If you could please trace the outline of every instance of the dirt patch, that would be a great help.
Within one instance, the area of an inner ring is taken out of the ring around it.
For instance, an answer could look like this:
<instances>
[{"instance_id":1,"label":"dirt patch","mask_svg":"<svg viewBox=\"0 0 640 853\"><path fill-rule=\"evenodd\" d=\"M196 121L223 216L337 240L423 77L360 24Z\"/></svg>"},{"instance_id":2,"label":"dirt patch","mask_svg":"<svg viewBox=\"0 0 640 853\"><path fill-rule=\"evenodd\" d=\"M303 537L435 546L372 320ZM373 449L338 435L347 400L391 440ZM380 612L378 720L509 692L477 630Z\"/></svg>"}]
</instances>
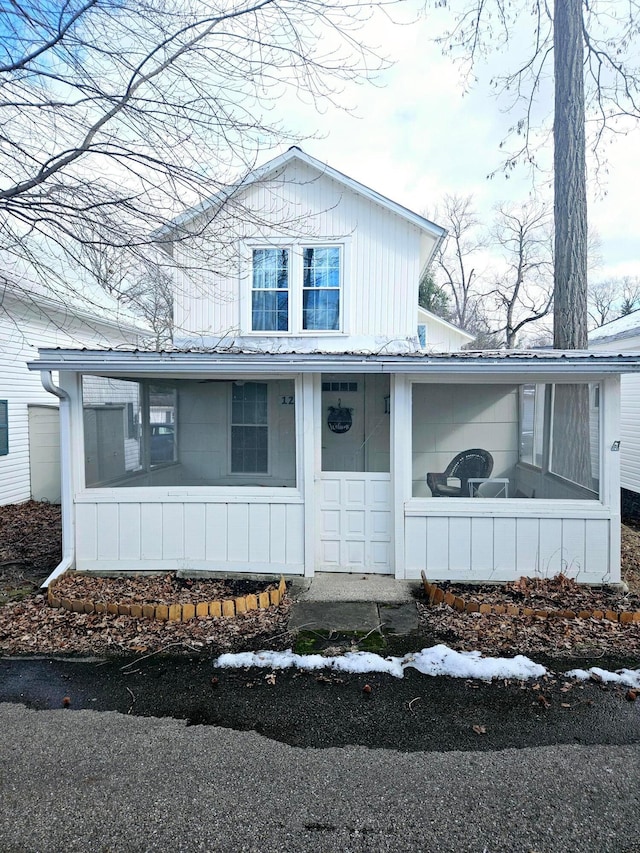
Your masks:
<instances>
[{"instance_id":1,"label":"dirt patch","mask_svg":"<svg viewBox=\"0 0 640 853\"><path fill-rule=\"evenodd\" d=\"M622 525L621 560L622 574L622 580L628 585L630 593L640 597L640 522L629 522Z\"/></svg>"},{"instance_id":2,"label":"dirt patch","mask_svg":"<svg viewBox=\"0 0 640 853\"><path fill-rule=\"evenodd\" d=\"M0 506L0 605L33 594L61 560L61 511L59 506L43 502L29 501L24 503L4 506Z\"/></svg>"}]
</instances>

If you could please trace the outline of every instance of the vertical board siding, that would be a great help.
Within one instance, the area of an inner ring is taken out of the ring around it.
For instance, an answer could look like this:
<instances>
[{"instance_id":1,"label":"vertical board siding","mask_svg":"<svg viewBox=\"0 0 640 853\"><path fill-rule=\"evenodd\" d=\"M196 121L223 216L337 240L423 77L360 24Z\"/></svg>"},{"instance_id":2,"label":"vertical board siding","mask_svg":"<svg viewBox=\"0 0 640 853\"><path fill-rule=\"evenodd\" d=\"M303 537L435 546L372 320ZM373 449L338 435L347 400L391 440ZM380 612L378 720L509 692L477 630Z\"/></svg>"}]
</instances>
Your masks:
<instances>
[{"instance_id":1,"label":"vertical board siding","mask_svg":"<svg viewBox=\"0 0 640 853\"><path fill-rule=\"evenodd\" d=\"M585 571L586 575L597 574L601 581L606 580L618 581L619 577L609 577L608 559L610 551L610 525L604 520L588 523L585 533Z\"/></svg>"},{"instance_id":2,"label":"vertical board siding","mask_svg":"<svg viewBox=\"0 0 640 853\"><path fill-rule=\"evenodd\" d=\"M119 512L119 559L123 561L130 561L134 562L139 560L141 556L141 508L139 504L122 504L118 506Z\"/></svg>"},{"instance_id":3,"label":"vertical board siding","mask_svg":"<svg viewBox=\"0 0 640 853\"><path fill-rule=\"evenodd\" d=\"M206 560L213 562L228 562L228 551L227 547L228 541L228 521L227 517L228 511L228 504L208 504L206 507Z\"/></svg>"},{"instance_id":4,"label":"vertical board siding","mask_svg":"<svg viewBox=\"0 0 640 853\"><path fill-rule=\"evenodd\" d=\"M344 329L354 336L383 335L388 338L416 336L417 290L424 236L420 229L384 207L369 200L300 162L294 162L287 165L273 182L266 181L249 187L242 197L243 207L255 211L255 217L243 217L241 242L269 236L280 238L290 236L290 245L303 245L306 241L346 242L343 301L345 310ZM175 325L187 339L207 335L217 335L243 329L242 305L250 298L250 272L229 255L220 266L222 271L190 276L180 272L176 279ZM211 242L225 226L228 233L238 232L237 212L229 209L227 226L218 216L211 232ZM189 249L186 244L176 248L178 262L185 259Z\"/></svg>"},{"instance_id":5,"label":"vertical board siding","mask_svg":"<svg viewBox=\"0 0 640 853\"><path fill-rule=\"evenodd\" d=\"M119 527L119 506L116 504L106 504L99 507L97 530L97 560L111 560L118 559L119 539L120 534Z\"/></svg>"},{"instance_id":6,"label":"vertical board siding","mask_svg":"<svg viewBox=\"0 0 640 853\"><path fill-rule=\"evenodd\" d=\"M162 521L162 504L143 504L141 507L141 559L146 560L159 560L163 558Z\"/></svg>"},{"instance_id":7,"label":"vertical board siding","mask_svg":"<svg viewBox=\"0 0 640 853\"><path fill-rule=\"evenodd\" d=\"M76 507L76 523L75 527L76 543L76 555L78 560L84 562L95 562L97 559L97 513L98 507L94 504L78 504Z\"/></svg>"},{"instance_id":8,"label":"vertical board siding","mask_svg":"<svg viewBox=\"0 0 640 853\"><path fill-rule=\"evenodd\" d=\"M201 561L206 559L206 508L204 504L184 504L184 511L185 560Z\"/></svg>"},{"instance_id":9,"label":"vertical board siding","mask_svg":"<svg viewBox=\"0 0 640 853\"><path fill-rule=\"evenodd\" d=\"M428 511L411 509L405 516L406 578L418 578L423 570L430 580L503 581L515 580L524 575L550 577L562 572L581 581L596 583L619 580L610 573L609 541L611 520L607 518L565 518L544 516L538 517L442 516L430 516Z\"/></svg>"},{"instance_id":10,"label":"vertical board siding","mask_svg":"<svg viewBox=\"0 0 640 853\"><path fill-rule=\"evenodd\" d=\"M76 506L76 532L77 568L84 570L115 569L125 571L159 569L212 569L245 572L302 573L304 566L304 509L302 503L235 502L188 502L172 501L147 503L134 501L120 504L107 502L91 502L83 498Z\"/></svg>"}]
</instances>

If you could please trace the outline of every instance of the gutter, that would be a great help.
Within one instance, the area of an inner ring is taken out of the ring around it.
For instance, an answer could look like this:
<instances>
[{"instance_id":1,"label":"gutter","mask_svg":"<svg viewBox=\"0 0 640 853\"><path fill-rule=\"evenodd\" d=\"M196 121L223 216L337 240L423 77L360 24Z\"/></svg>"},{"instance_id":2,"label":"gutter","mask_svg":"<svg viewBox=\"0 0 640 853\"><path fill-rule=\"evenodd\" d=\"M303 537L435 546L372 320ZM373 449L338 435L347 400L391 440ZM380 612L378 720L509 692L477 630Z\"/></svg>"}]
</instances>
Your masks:
<instances>
[{"instance_id":1,"label":"gutter","mask_svg":"<svg viewBox=\"0 0 640 853\"><path fill-rule=\"evenodd\" d=\"M40 587L47 588L52 581L64 573L74 565L75 559L75 549L74 522L72 506L71 465L71 401L68 393L54 384L51 371L41 370L41 382L45 390L60 399L60 440L61 492L62 526L62 560Z\"/></svg>"}]
</instances>

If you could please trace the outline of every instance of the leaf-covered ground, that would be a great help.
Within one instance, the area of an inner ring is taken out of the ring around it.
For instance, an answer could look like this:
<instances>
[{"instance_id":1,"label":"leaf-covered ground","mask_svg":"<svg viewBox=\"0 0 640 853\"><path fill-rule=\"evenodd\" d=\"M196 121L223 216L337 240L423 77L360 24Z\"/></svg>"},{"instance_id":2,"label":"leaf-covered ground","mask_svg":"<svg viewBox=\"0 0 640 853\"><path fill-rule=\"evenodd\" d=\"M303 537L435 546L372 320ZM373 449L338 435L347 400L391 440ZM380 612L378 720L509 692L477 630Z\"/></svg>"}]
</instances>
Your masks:
<instances>
[{"instance_id":1,"label":"leaf-covered ground","mask_svg":"<svg viewBox=\"0 0 640 853\"><path fill-rule=\"evenodd\" d=\"M44 654L59 653L89 655L200 651L212 654L243 649L286 648L293 640L287 629L290 602L287 598L280 606L240 615L232 619L203 618L175 624L121 616L73 613L48 607L37 587L60 560L60 507L32 502L0 508L0 654ZM625 625L599 620L518 618L495 615L461 614L444 605L432 608L419 600L420 624L425 643L443 642L458 650L477 649L489 655L522 654L594 658L615 656L640 657L640 623ZM537 581L474 591L490 597L492 602L514 599L540 602L540 610L557 604L573 610L601 608L605 602L614 609L634 609L640 605L640 529L623 525L622 538L623 577L629 586L629 595L582 588L565 582L554 583ZM120 580L122 596L160 602L199 600L205 589L198 584L214 585L213 581L188 583L163 576L154 580L126 578ZM76 578L65 581L85 597L104 580ZM205 598L215 598L213 586L207 586ZM237 587L234 594L244 594L250 590Z\"/></svg>"}]
</instances>

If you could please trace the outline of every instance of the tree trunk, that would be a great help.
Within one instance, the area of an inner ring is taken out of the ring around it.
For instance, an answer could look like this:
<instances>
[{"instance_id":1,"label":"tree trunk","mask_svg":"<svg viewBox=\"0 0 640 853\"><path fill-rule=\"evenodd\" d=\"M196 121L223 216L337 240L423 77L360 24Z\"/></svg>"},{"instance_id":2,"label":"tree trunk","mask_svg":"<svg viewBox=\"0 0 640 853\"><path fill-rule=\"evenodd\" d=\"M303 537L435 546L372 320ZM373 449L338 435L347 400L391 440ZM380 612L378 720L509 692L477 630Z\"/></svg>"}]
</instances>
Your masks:
<instances>
[{"instance_id":1,"label":"tree trunk","mask_svg":"<svg viewBox=\"0 0 640 853\"><path fill-rule=\"evenodd\" d=\"M554 132L555 288L554 301L554 347L558 349L587 349L587 224L585 138L584 59L582 0L562 0L555 3L554 34L555 107Z\"/></svg>"}]
</instances>

